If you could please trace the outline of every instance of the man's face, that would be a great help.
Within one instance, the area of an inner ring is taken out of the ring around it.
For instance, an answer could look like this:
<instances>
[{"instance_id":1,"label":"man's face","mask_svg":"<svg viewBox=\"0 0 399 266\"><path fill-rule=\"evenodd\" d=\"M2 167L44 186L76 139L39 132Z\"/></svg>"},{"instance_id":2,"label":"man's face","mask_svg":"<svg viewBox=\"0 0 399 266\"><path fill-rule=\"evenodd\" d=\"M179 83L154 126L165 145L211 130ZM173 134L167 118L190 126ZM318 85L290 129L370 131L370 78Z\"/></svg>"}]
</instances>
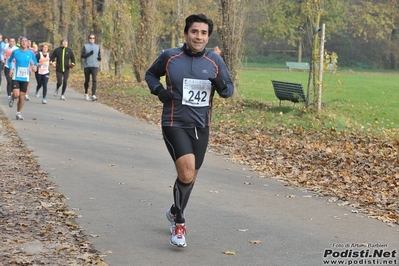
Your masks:
<instances>
[{"instance_id":1,"label":"man's face","mask_svg":"<svg viewBox=\"0 0 399 266\"><path fill-rule=\"evenodd\" d=\"M194 53L197 53L203 51L205 47L209 40L209 36L208 31L209 27L208 24L200 22L195 22L188 30L187 35L185 32L185 40L189 49Z\"/></svg>"},{"instance_id":2,"label":"man's face","mask_svg":"<svg viewBox=\"0 0 399 266\"><path fill-rule=\"evenodd\" d=\"M23 39L20 40L21 48L25 49L26 48L28 47L28 40L23 38Z\"/></svg>"},{"instance_id":3,"label":"man's face","mask_svg":"<svg viewBox=\"0 0 399 266\"><path fill-rule=\"evenodd\" d=\"M62 45L63 47L67 47L68 46L68 42L69 41L66 40L62 41Z\"/></svg>"},{"instance_id":4,"label":"man's face","mask_svg":"<svg viewBox=\"0 0 399 266\"><path fill-rule=\"evenodd\" d=\"M12 47L15 45L15 39L14 38L10 38L9 41L9 46Z\"/></svg>"},{"instance_id":5,"label":"man's face","mask_svg":"<svg viewBox=\"0 0 399 266\"><path fill-rule=\"evenodd\" d=\"M94 43L95 41L95 37L96 36L93 35L89 36L89 41L90 43Z\"/></svg>"}]
</instances>

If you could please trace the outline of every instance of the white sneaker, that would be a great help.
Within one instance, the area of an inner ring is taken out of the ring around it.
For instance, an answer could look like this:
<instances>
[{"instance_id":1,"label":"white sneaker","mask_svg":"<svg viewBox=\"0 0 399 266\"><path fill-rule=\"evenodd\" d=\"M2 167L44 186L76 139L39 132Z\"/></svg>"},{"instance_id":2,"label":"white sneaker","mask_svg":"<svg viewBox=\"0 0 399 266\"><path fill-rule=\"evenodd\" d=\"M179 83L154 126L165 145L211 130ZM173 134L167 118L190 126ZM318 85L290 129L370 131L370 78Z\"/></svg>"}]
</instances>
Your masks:
<instances>
[{"instance_id":1,"label":"white sneaker","mask_svg":"<svg viewBox=\"0 0 399 266\"><path fill-rule=\"evenodd\" d=\"M42 104L47 104L47 102L46 98L43 98L42 100Z\"/></svg>"},{"instance_id":2,"label":"white sneaker","mask_svg":"<svg viewBox=\"0 0 399 266\"><path fill-rule=\"evenodd\" d=\"M94 95L91 97L92 101L97 101L97 97Z\"/></svg>"},{"instance_id":3,"label":"white sneaker","mask_svg":"<svg viewBox=\"0 0 399 266\"><path fill-rule=\"evenodd\" d=\"M55 98L58 94L58 91L60 90L56 89L54 94Z\"/></svg>"},{"instance_id":4,"label":"white sneaker","mask_svg":"<svg viewBox=\"0 0 399 266\"><path fill-rule=\"evenodd\" d=\"M30 101L29 97L26 93L25 98L25 100L28 101Z\"/></svg>"},{"instance_id":5,"label":"white sneaker","mask_svg":"<svg viewBox=\"0 0 399 266\"><path fill-rule=\"evenodd\" d=\"M86 95L84 96L86 101L90 101L89 95L88 94L84 94Z\"/></svg>"},{"instance_id":6,"label":"white sneaker","mask_svg":"<svg viewBox=\"0 0 399 266\"><path fill-rule=\"evenodd\" d=\"M184 224L176 224L176 225L170 239L170 243L172 246L179 247L183 247L183 248L187 246L185 238L186 232L186 228Z\"/></svg>"},{"instance_id":7,"label":"white sneaker","mask_svg":"<svg viewBox=\"0 0 399 266\"><path fill-rule=\"evenodd\" d=\"M24 120L23 115L22 117L21 113L17 113L16 116L16 120Z\"/></svg>"},{"instance_id":8,"label":"white sneaker","mask_svg":"<svg viewBox=\"0 0 399 266\"><path fill-rule=\"evenodd\" d=\"M14 103L14 99L10 96L9 105L10 108L12 108Z\"/></svg>"},{"instance_id":9,"label":"white sneaker","mask_svg":"<svg viewBox=\"0 0 399 266\"><path fill-rule=\"evenodd\" d=\"M65 95L61 95L60 100L61 100L65 101L67 99L63 96Z\"/></svg>"},{"instance_id":10,"label":"white sneaker","mask_svg":"<svg viewBox=\"0 0 399 266\"><path fill-rule=\"evenodd\" d=\"M36 91L35 95L38 99L40 96L39 91Z\"/></svg>"},{"instance_id":11,"label":"white sneaker","mask_svg":"<svg viewBox=\"0 0 399 266\"><path fill-rule=\"evenodd\" d=\"M176 223L174 219L175 217L176 216L171 213L171 208L169 208L166 213L166 216L168 220L171 224L170 229L170 233L172 234L176 225Z\"/></svg>"}]
</instances>

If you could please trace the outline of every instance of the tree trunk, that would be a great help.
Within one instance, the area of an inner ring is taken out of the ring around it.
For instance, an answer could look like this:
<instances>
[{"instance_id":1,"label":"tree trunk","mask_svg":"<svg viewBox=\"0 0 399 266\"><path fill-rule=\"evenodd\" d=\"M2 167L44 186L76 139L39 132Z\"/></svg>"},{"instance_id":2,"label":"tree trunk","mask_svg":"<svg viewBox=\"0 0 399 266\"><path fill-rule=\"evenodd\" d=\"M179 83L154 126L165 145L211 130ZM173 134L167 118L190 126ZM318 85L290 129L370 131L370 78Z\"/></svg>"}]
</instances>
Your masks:
<instances>
[{"instance_id":1,"label":"tree trunk","mask_svg":"<svg viewBox=\"0 0 399 266\"><path fill-rule=\"evenodd\" d=\"M141 21L138 33L136 37L136 50L134 54L133 63L133 71L138 82L143 82L145 79L145 72L149 66L150 62L154 61L157 53L157 29L155 24L156 0L140 0L140 21Z\"/></svg>"},{"instance_id":2,"label":"tree trunk","mask_svg":"<svg viewBox=\"0 0 399 266\"><path fill-rule=\"evenodd\" d=\"M58 32L60 19L59 16L59 5L57 0L53 0L52 2L51 0L52 18L53 28L53 32L52 37L54 45L55 44L57 43L59 38L59 34Z\"/></svg>"},{"instance_id":3,"label":"tree trunk","mask_svg":"<svg viewBox=\"0 0 399 266\"><path fill-rule=\"evenodd\" d=\"M299 40L297 45L299 46L297 46L298 60L297 58L298 62L302 62L302 40Z\"/></svg>"},{"instance_id":4,"label":"tree trunk","mask_svg":"<svg viewBox=\"0 0 399 266\"><path fill-rule=\"evenodd\" d=\"M222 22L222 26L218 30L218 32L222 41L222 55L229 70L232 76L236 91L237 91L238 87L238 76L239 70L241 66L241 62L243 53L243 42L244 26L247 13L246 9L248 0L220 0L221 4Z\"/></svg>"},{"instance_id":5,"label":"tree trunk","mask_svg":"<svg viewBox=\"0 0 399 266\"><path fill-rule=\"evenodd\" d=\"M323 80L324 60L324 52L325 32L325 25L323 22L322 26L321 33L322 34L320 42L319 55L319 75L318 82L317 101L317 111L321 111L322 107L321 102L322 104L322 96Z\"/></svg>"}]
</instances>

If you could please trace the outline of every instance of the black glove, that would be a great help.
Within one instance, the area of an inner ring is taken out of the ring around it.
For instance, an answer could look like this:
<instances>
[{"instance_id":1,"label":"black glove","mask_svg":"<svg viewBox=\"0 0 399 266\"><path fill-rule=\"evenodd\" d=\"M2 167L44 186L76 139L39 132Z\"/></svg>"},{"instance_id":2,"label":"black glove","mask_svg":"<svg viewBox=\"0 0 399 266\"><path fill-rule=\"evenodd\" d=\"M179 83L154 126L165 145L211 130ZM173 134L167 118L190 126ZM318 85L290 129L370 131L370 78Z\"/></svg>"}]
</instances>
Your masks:
<instances>
[{"instance_id":1,"label":"black glove","mask_svg":"<svg viewBox=\"0 0 399 266\"><path fill-rule=\"evenodd\" d=\"M227 90L227 86L225 82L222 78L218 77L214 78L208 78L208 80L210 80L212 85L213 85L218 92L221 92L225 90L226 88Z\"/></svg>"},{"instance_id":2,"label":"black glove","mask_svg":"<svg viewBox=\"0 0 399 266\"><path fill-rule=\"evenodd\" d=\"M158 87L157 91L158 91L157 95L159 99L162 103L166 103L172 101L174 98L173 94L168 90L167 90L162 87Z\"/></svg>"}]
</instances>

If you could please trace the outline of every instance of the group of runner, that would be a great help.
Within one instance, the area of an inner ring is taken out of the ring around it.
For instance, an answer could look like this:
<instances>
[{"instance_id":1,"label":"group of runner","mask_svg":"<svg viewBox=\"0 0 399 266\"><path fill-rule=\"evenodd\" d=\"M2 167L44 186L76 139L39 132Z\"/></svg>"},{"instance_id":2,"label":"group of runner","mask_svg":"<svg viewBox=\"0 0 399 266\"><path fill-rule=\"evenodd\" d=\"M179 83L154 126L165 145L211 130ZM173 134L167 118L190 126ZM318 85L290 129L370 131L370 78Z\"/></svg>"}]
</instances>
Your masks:
<instances>
[{"instance_id":1,"label":"group of runner","mask_svg":"<svg viewBox=\"0 0 399 266\"><path fill-rule=\"evenodd\" d=\"M4 64L5 72L5 76L7 80L7 91L9 106L13 108L14 100L18 99L16 118L18 120L23 120L23 117L21 113L24 103L25 97L28 91L29 83L31 72L36 72L38 64L34 51L29 49L28 38L22 35L18 40L19 46L14 45L15 39L13 38L9 38L9 42L7 46L5 46L1 54L2 64Z\"/></svg>"},{"instance_id":2,"label":"group of runner","mask_svg":"<svg viewBox=\"0 0 399 266\"><path fill-rule=\"evenodd\" d=\"M29 83L33 72L35 76L37 83L35 94L36 97L40 98L40 89L43 88L42 95L42 103L47 105L47 87L50 71L50 64L54 67L56 71L57 82L54 96L58 96L58 91L62 85L62 90L60 100L66 100L64 95L67 87L67 82L69 75L69 70L73 68L76 63L74 53L68 46L68 41L65 37L60 41L60 46L50 54L53 45L47 42L40 43L37 47L31 45L31 40L24 36L19 37L18 41L13 37L7 38L7 42L2 41L2 36L0 33L0 70L4 69L4 73L7 80L7 95L9 107L12 108L16 99L18 99L17 108L16 119L20 121L24 119L21 113L25 100L29 102ZM83 47L81 56L84 60L85 72L85 99L95 101L98 99L95 95L96 85L96 79L99 65L98 63L101 59L99 46L94 43L95 36L92 34L89 35L90 42ZM87 96L90 76L92 76L92 95L91 99ZM0 87L1 85L1 74L0 76ZM85 71L87 67L90 71Z\"/></svg>"}]
</instances>

